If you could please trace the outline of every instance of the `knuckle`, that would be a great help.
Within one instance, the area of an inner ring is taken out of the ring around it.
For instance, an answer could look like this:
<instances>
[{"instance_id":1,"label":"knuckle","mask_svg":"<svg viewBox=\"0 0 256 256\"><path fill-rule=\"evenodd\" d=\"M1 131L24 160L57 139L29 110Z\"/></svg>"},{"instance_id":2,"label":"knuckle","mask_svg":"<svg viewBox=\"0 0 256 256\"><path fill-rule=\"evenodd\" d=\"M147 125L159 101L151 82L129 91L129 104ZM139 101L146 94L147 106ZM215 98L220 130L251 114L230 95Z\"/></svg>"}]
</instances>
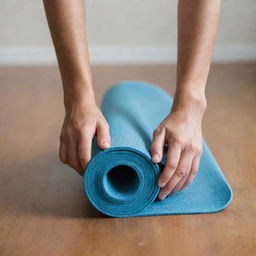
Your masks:
<instances>
[{"instance_id":1,"label":"knuckle","mask_svg":"<svg viewBox=\"0 0 256 256\"><path fill-rule=\"evenodd\" d=\"M174 140L176 143L181 145L182 147L185 143L184 140L181 138L177 136L174 138Z\"/></svg>"},{"instance_id":2,"label":"knuckle","mask_svg":"<svg viewBox=\"0 0 256 256\"><path fill-rule=\"evenodd\" d=\"M76 120L72 120L71 125L72 128L76 130L80 130L84 128L85 124L85 122L84 121Z\"/></svg>"},{"instance_id":3,"label":"knuckle","mask_svg":"<svg viewBox=\"0 0 256 256\"><path fill-rule=\"evenodd\" d=\"M79 132L89 132L90 131L90 127L88 125L84 124L80 124L79 126L73 127Z\"/></svg>"},{"instance_id":4,"label":"knuckle","mask_svg":"<svg viewBox=\"0 0 256 256\"><path fill-rule=\"evenodd\" d=\"M86 134L90 134L92 129L91 128L91 127L84 122L80 122L74 121L72 122L68 125L66 130L69 135L73 134L73 133L81 135Z\"/></svg>"},{"instance_id":5,"label":"knuckle","mask_svg":"<svg viewBox=\"0 0 256 256\"><path fill-rule=\"evenodd\" d=\"M191 143L191 144L188 145L188 149L193 152L198 153L202 152L201 151L201 147L199 145Z\"/></svg>"},{"instance_id":6,"label":"knuckle","mask_svg":"<svg viewBox=\"0 0 256 256\"><path fill-rule=\"evenodd\" d=\"M92 133L92 131L90 127L85 126L83 127L79 130L78 131L79 135L87 138L91 137Z\"/></svg>"},{"instance_id":7,"label":"knuckle","mask_svg":"<svg viewBox=\"0 0 256 256\"><path fill-rule=\"evenodd\" d=\"M177 164L173 163L167 163L166 166L167 169L169 169L173 170L177 168Z\"/></svg>"},{"instance_id":8,"label":"knuckle","mask_svg":"<svg viewBox=\"0 0 256 256\"><path fill-rule=\"evenodd\" d=\"M179 169L177 172L177 176L179 177L183 177L187 175L187 171L186 173L185 169Z\"/></svg>"},{"instance_id":9,"label":"knuckle","mask_svg":"<svg viewBox=\"0 0 256 256\"><path fill-rule=\"evenodd\" d=\"M182 146L185 144L184 139L178 135L174 134L172 134L170 138L170 142L172 143L176 143Z\"/></svg>"}]
</instances>

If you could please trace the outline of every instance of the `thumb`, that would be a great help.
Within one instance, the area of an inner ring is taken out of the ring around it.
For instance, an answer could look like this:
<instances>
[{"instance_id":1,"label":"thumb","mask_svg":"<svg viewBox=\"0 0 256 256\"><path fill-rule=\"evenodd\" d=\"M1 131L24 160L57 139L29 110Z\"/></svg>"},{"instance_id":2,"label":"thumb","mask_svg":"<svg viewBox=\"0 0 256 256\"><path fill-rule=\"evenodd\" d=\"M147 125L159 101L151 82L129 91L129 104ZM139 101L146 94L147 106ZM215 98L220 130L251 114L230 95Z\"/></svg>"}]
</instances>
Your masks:
<instances>
[{"instance_id":1,"label":"thumb","mask_svg":"<svg viewBox=\"0 0 256 256\"><path fill-rule=\"evenodd\" d=\"M111 145L111 141L109 131L109 127L108 123L104 120L105 121L100 121L98 125L96 133L97 135L97 143L100 148L103 149L109 148Z\"/></svg>"},{"instance_id":2,"label":"thumb","mask_svg":"<svg viewBox=\"0 0 256 256\"><path fill-rule=\"evenodd\" d=\"M163 151L165 139L165 131L163 127L158 127L154 132L153 137L153 141L151 147L151 151L152 161L155 163L159 163L162 159L163 155Z\"/></svg>"}]
</instances>

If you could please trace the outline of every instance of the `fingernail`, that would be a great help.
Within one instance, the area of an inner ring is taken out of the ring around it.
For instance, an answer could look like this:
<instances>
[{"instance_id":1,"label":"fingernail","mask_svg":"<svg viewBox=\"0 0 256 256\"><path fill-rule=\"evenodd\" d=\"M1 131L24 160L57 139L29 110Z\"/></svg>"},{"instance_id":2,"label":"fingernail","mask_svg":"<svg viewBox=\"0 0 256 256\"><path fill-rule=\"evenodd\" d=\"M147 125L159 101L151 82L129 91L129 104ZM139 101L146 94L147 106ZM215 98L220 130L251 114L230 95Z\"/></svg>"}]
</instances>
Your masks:
<instances>
[{"instance_id":1,"label":"fingernail","mask_svg":"<svg viewBox=\"0 0 256 256\"><path fill-rule=\"evenodd\" d=\"M160 200L164 200L165 199L167 195L165 194L159 194L159 198Z\"/></svg>"},{"instance_id":2,"label":"fingernail","mask_svg":"<svg viewBox=\"0 0 256 256\"><path fill-rule=\"evenodd\" d=\"M160 156L158 154L154 154L152 158L153 162L155 162L155 163L159 162L160 158Z\"/></svg>"},{"instance_id":3,"label":"fingernail","mask_svg":"<svg viewBox=\"0 0 256 256\"><path fill-rule=\"evenodd\" d=\"M104 147L109 147L110 145L111 144L107 141L103 141L102 143Z\"/></svg>"}]
</instances>

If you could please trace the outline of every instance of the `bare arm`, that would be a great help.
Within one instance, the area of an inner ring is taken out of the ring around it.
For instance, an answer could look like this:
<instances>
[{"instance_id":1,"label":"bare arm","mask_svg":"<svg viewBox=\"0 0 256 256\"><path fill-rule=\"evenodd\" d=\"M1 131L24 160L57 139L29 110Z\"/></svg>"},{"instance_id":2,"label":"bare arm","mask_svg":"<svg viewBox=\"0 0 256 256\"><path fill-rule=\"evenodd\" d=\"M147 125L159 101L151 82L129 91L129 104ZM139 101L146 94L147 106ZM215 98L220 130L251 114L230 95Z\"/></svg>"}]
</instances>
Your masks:
<instances>
[{"instance_id":1,"label":"bare arm","mask_svg":"<svg viewBox=\"0 0 256 256\"><path fill-rule=\"evenodd\" d=\"M166 165L159 179L158 183L161 189L158 197L162 200L171 193L173 193L186 187L191 183L198 170L202 149L202 137L201 124L204 112L206 108L205 87L208 75L211 59L212 50L214 43L217 29L220 5L220 0L179 0L178 9L178 48L177 81L173 107L170 114L166 117L155 131L151 150L152 156L152 160L157 163L162 159L163 150L163 146L166 142L169 147L167 154L167 158Z\"/></svg>"},{"instance_id":2,"label":"bare arm","mask_svg":"<svg viewBox=\"0 0 256 256\"><path fill-rule=\"evenodd\" d=\"M48 22L56 52L62 79L64 94L64 102L66 113L60 137L60 157L61 161L69 165L76 170L82 175L84 169L91 157L91 142L94 134L97 134L97 141L99 146L104 149L110 146L110 141L108 125L102 114L95 104L95 99L93 89L89 60L85 26L85 11L84 0L44 0L44 4Z\"/></svg>"}]
</instances>

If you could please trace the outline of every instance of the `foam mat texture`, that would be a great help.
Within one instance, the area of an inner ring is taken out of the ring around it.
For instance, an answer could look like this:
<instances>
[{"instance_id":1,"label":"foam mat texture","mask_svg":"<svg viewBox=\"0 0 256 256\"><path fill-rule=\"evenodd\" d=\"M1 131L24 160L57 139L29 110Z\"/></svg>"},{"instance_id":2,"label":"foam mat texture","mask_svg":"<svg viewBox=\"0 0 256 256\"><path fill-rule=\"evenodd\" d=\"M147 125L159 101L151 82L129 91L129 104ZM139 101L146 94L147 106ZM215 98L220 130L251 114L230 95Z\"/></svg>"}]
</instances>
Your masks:
<instances>
[{"instance_id":1,"label":"foam mat texture","mask_svg":"<svg viewBox=\"0 0 256 256\"><path fill-rule=\"evenodd\" d=\"M186 189L172 195L161 201L156 198L159 191L157 184L157 180L165 162L164 156L160 164L155 164L151 161L150 154L150 147L152 140L152 135L154 130L170 111L172 103L172 99L165 91L154 85L145 82L135 81L124 81L114 86L107 91L102 102L101 109L110 126L111 144L111 148L104 150L100 150L97 146L95 137L93 141L92 158L85 171L84 180L84 184L86 195L93 206L101 212L107 215L115 217L123 217L178 214L210 213L219 211L223 209L228 205L232 198L232 191L220 168L205 141L203 143L203 152L198 173L192 184Z\"/></svg>"}]
</instances>

